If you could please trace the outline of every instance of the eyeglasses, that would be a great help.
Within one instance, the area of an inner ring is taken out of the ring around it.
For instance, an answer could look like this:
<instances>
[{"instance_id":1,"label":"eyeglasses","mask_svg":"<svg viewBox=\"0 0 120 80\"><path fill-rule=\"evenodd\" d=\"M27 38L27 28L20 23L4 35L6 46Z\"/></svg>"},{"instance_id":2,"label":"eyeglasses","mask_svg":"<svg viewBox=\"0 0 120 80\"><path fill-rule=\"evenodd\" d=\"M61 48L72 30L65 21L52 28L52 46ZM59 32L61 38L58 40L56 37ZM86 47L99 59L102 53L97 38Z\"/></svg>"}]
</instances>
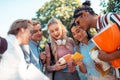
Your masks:
<instances>
[{"instance_id":1,"label":"eyeglasses","mask_svg":"<svg viewBox=\"0 0 120 80\"><path fill-rule=\"evenodd\" d=\"M79 26L80 24L79 20L78 22L77 20L75 23L74 21L75 26Z\"/></svg>"},{"instance_id":2,"label":"eyeglasses","mask_svg":"<svg viewBox=\"0 0 120 80\"><path fill-rule=\"evenodd\" d=\"M80 22L79 21L75 21L74 19L74 21L71 26L71 27L75 26L79 26L80 24Z\"/></svg>"},{"instance_id":3,"label":"eyeglasses","mask_svg":"<svg viewBox=\"0 0 120 80\"><path fill-rule=\"evenodd\" d=\"M82 16L82 13L78 13L80 14L75 14L73 17L75 18L73 23L75 27L76 26L79 26L80 24L80 22L79 21L75 21L77 18Z\"/></svg>"},{"instance_id":4,"label":"eyeglasses","mask_svg":"<svg viewBox=\"0 0 120 80\"><path fill-rule=\"evenodd\" d=\"M75 18L79 18L77 17L82 16L82 13L78 13L80 14L76 14L72 17Z\"/></svg>"},{"instance_id":5,"label":"eyeglasses","mask_svg":"<svg viewBox=\"0 0 120 80\"><path fill-rule=\"evenodd\" d=\"M34 26L36 25L41 23L37 22L33 22L33 26Z\"/></svg>"},{"instance_id":6,"label":"eyeglasses","mask_svg":"<svg viewBox=\"0 0 120 80\"><path fill-rule=\"evenodd\" d=\"M40 31L41 32L43 30L40 29L38 30L32 30L32 34L36 33Z\"/></svg>"}]
</instances>

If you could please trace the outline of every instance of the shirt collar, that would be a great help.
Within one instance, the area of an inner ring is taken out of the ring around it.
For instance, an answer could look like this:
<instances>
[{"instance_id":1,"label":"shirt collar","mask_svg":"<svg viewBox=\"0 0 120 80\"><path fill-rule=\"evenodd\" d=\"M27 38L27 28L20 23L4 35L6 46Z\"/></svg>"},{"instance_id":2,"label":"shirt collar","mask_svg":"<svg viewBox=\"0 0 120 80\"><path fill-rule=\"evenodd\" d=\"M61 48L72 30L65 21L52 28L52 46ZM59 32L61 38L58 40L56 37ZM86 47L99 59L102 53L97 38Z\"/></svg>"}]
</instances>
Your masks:
<instances>
[{"instance_id":1,"label":"shirt collar","mask_svg":"<svg viewBox=\"0 0 120 80\"><path fill-rule=\"evenodd\" d=\"M30 40L30 43L35 44L33 45L39 46L39 43L36 42L32 40Z\"/></svg>"},{"instance_id":2,"label":"shirt collar","mask_svg":"<svg viewBox=\"0 0 120 80\"><path fill-rule=\"evenodd\" d=\"M87 45L85 44L81 42L80 41L80 45L78 46L82 46ZM88 45L91 43L93 43L91 39L88 41Z\"/></svg>"}]
</instances>

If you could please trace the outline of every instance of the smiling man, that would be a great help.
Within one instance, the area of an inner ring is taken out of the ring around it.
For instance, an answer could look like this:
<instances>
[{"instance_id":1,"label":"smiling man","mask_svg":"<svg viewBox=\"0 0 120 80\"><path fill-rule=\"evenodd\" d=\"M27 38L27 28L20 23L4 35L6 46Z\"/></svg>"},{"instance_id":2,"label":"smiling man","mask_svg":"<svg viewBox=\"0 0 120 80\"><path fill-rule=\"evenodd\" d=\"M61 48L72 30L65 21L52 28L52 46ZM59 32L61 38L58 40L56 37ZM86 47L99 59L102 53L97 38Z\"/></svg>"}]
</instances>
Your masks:
<instances>
[{"instance_id":1,"label":"smiling man","mask_svg":"<svg viewBox=\"0 0 120 80\"><path fill-rule=\"evenodd\" d=\"M42 65L43 67L42 62L42 61L40 57L41 54L39 46L39 42L42 38L42 33L43 35L40 23L36 21L33 21L33 25L34 27L32 33L31 39L29 43L29 45L31 52L34 56L34 58L31 58L31 62L39 69L42 71Z\"/></svg>"}]
</instances>

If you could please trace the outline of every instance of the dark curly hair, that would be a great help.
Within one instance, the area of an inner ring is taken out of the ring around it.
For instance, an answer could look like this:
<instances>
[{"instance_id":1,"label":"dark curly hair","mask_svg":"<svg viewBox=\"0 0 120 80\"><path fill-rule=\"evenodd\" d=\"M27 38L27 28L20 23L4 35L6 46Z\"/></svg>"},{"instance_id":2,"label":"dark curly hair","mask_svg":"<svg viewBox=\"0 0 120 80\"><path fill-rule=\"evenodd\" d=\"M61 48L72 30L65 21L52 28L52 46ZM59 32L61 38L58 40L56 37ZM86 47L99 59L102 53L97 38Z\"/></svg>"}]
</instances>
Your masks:
<instances>
[{"instance_id":1,"label":"dark curly hair","mask_svg":"<svg viewBox=\"0 0 120 80\"><path fill-rule=\"evenodd\" d=\"M85 11L90 13L92 15L96 15L96 14L90 6L91 6L91 5L90 1L85 1L82 5L82 6L77 7L74 12L73 18L76 18L82 15L81 11Z\"/></svg>"}]
</instances>

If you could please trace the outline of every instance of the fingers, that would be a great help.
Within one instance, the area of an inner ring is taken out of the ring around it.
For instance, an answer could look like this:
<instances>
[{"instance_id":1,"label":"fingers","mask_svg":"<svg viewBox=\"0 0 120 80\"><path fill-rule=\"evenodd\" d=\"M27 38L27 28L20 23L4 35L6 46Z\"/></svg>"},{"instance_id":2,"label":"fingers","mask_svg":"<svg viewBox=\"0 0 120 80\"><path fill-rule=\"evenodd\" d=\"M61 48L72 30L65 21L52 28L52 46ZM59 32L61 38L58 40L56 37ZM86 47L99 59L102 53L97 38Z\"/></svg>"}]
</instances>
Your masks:
<instances>
[{"instance_id":1,"label":"fingers","mask_svg":"<svg viewBox=\"0 0 120 80\"><path fill-rule=\"evenodd\" d=\"M73 60L74 64L77 65L81 65L83 63L82 60L83 59L79 59L77 60Z\"/></svg>"},{"instance_id":2,"label":"fingers","mask_svg":"<svg viewBox=\"0 0 120 80\"><path fill-rule=\"evenodd\" d=\"M95 63L96 68L99 70L103 70L102 65L101 63Z\"/></svg>"},{"instance_id":3,"label":"fingers","mask_svg":"<svg viewBox=\"0 0 120 80\"><path fill-rule=\"evenodd\" d=\"M46 54L44 53L40 53L40 59L46 59Z\"/></svg>"},{"instance_id":4,"label":"fingers","mask_svg":"<svg viewBox=\"0 0 120 80\"><path fill-rule=\"evenodd\" d=\"M65 64L62 65L58 63L56 63L55 66L56 70L60 70L65 68L66 67L68 66Z\"/></svg>"}]
</instances>

